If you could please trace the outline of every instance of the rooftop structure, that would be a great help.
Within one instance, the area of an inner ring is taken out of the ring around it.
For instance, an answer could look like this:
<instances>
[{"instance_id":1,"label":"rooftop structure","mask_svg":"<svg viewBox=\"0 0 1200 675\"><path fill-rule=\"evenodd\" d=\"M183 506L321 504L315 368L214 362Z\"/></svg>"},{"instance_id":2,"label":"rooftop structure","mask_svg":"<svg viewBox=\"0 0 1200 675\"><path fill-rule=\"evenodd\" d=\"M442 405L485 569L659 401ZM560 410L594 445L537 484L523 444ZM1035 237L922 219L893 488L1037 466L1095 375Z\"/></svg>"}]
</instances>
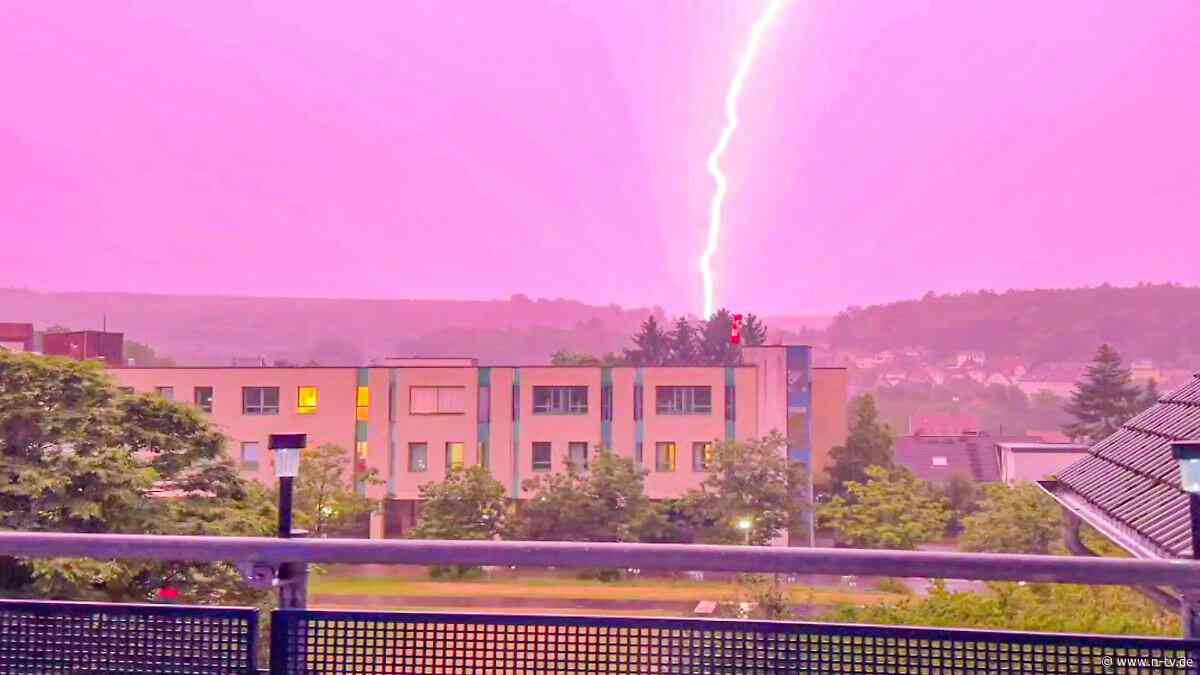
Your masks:
<instances>
[{"instance_id":1,"label":"rooftop structure","mask_svg":"<svg viewBox=\"0 0 1200 675\"><path fill-rule=\"evenodd\" d=\"M1127 422L1115 433L1091 447L1084 458L1060 471L1055 480L1044 481L1043 486L1067 509L1138 557L1190 557L1191 541L1188 495L1181 488L1179 468L1171 453L1170 442L1200 438L1200 373L1196 373L1187 384L1159 398L1159 402Z\"/></svg>"},{"instance_id":2,"label":"rooftop structure","mask_svg":"<svg viewBox=\"0 0 1200 675\"><path fill-rule=\"evenodd\" d=\"M34 351L34 332L33 325L28 323L0 323L0 349L11 351L30 352Z\"/></svg>"},{"instance_id":3,"label":"rooftop structure","mask_svg":"<svg viewBox=\"0 0 1200 675\"><path fill-rule=\"evenodd\" d=\"M1000 471L1000 480L1010 486L1024 482L1034 482L1050 478L1063 469L1087 454L1088 449L1086 445L1071 443L1061 443L1007 441L995 443L995 450Z\"/></svg>"},{"instance_id":4,"label":"rooftop structure","mask_svg":"<svg viewBox=\"0 0 1200 675\"><path fill-rule=\"evenodd\" d=\"M88 330L56 333L47 333L43 338L43 352L47 355L68 357L81 360L96 359L113 366L123 366L123 345L124 337L122 333Z\"/></svg>"}]
</instances>

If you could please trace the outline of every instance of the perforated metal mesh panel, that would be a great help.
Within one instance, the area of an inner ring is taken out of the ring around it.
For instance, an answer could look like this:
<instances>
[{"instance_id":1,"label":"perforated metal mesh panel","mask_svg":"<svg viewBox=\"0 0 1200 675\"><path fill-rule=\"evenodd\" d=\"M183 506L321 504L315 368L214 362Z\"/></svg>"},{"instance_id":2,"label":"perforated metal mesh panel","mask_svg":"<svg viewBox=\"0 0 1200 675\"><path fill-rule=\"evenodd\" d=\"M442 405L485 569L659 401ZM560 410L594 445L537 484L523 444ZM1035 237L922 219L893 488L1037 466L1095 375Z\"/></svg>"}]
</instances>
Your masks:
<instances>
[{"instance_id":1,"label":"perforated metal mesh panel","mask_svg":"<svg viewBox=\"0 0 1200 675\"><path fill-rule=\"evenodd\" d=\"M303 611L276 611L272 628L272 675L299 673L413 674L526 673L698 674L747 673L887 673L933 675L999 673L1039 675L1061 673L1194 674L1200 641L826 624L673 619Z\"/></svg>"},{"instance_id":2,"label":"perforated metal mesh panel","mask_svg":"<svg viewBox=\"0 0 1200 675\"><path fill-rule=\"evenodd\" d=\"M257 610L246 608L223 608L186 606L19 601L0 601L0 675L101 673L112 674L167 674L244 675L256 672Z\"/></svg>"}]
</instances>

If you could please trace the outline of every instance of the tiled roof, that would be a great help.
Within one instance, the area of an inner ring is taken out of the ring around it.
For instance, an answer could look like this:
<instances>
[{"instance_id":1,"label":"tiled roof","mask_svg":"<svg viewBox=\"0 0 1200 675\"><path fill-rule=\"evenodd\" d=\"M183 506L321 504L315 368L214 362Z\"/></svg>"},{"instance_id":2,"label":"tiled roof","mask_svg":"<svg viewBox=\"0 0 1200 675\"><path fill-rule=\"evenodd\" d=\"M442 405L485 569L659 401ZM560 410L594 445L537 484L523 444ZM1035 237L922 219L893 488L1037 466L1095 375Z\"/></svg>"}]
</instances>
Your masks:
<instances>
[{"instance_id":1,"label":"tiled roof","mask_svg":"<svg viewBox=\"0 0 1200 675\"><path fill-rule=\"evenodd\" d=\"M997 441L1006 440L1031 440L1025 437L1007 437L999 438L980 433L948 436L906 436L897 440L894 455L896 463L905 467L924 480L947 481L956 474L975 481L991 482L998 481L1000 477L999 465L994 448Z\"/></svg>"},{"instance_id":2,"label":"tiled roof","mask_svg":"<svg viewBox=\"0 0 1200 675\"><path fill-rule=\"evenodd\" d=\"M1196 373L1188 383L1159 399L1158 403L1124 424L1120 430L1093 446L1088 455L1060 472L1054 494L1065 503L1064 496L1080 504L1086 512L1080 514L1090 521L1094 518L1107 519L1108 530L1153 550L1155 554L1170 557L1190 557L1191 546L1188 496L1181 489L1178 465L1172 457L1169 445L1172 441L1200 439L1200 373Z\"/></svg>"}]
</instances>

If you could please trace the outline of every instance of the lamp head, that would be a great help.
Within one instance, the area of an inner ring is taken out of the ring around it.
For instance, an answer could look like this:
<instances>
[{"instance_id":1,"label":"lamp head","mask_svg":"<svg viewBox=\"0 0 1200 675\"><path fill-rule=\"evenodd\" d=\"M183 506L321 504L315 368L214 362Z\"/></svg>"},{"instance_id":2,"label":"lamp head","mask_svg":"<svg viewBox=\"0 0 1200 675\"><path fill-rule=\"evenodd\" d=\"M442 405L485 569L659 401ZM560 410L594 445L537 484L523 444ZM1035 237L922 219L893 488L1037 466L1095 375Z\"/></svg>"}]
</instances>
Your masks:
<instances>
[{"instance_id":1,"label":"lamp head","mask_svg":"<svg viewBox=\"0 0 1200 675\"><path fill-rule=\"evenodd\" d=\"M298 476L301 453L306 444L306 434L270 434L269 439L269 449L275 452L275 471L277 478L292 477Z\"/></svg>"},{"instance_id":2,"label":"lamp head","mask_svg":"<svg viewBox=\"0 0 1200 675\"><path fill-rule=\"evenodd\" d=\"M1194 494L1200 494L1200 440L1189 440L1171 442L1172 455L1179 465L1181 481L1181 487L1187 492Z\"/></svg>"}]
</instances>

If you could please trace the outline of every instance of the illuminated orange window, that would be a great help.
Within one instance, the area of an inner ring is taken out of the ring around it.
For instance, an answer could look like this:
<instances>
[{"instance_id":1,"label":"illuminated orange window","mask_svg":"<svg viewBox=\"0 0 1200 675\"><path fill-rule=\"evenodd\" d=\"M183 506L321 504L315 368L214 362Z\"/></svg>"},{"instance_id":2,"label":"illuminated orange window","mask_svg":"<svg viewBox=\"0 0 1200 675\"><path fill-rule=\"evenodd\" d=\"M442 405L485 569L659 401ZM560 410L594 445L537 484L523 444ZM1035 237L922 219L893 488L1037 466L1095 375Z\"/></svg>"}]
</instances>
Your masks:
<instances>
[{"instance_id":1,"label":"illuminated orange window","mask_svg":"<svg viewBox=\"0 0 1200 675\"><path fill-rule=\"evenodd\" d=\"M363 386L358 386L356 394L356 419L361 420L367 420L369 415L370 397L370 391L369 387Z\"/></svg>"},{"instance_id":2,"label":"illuminated orange window","mask_svg":"<svg viewBox=\"0 0 1200 675\"><path fill-rule=\"evenodd\" d=\"M446 445L446 461L447 469L460 469L464 467L465 463L465 444L461 442L448 442Z\"/></svg>"},{"instance_id":3,"label":"illuminated orange window","mask_svg":"<svg viewBox=\"0 0 1200 675\"><path fill-rule=\"evenodd\" d=\"M318 388L314 386L302 386L298 388L297 407L298 414L311 415L317 412L319 393Z\"/></svg>"}]
</instances>

